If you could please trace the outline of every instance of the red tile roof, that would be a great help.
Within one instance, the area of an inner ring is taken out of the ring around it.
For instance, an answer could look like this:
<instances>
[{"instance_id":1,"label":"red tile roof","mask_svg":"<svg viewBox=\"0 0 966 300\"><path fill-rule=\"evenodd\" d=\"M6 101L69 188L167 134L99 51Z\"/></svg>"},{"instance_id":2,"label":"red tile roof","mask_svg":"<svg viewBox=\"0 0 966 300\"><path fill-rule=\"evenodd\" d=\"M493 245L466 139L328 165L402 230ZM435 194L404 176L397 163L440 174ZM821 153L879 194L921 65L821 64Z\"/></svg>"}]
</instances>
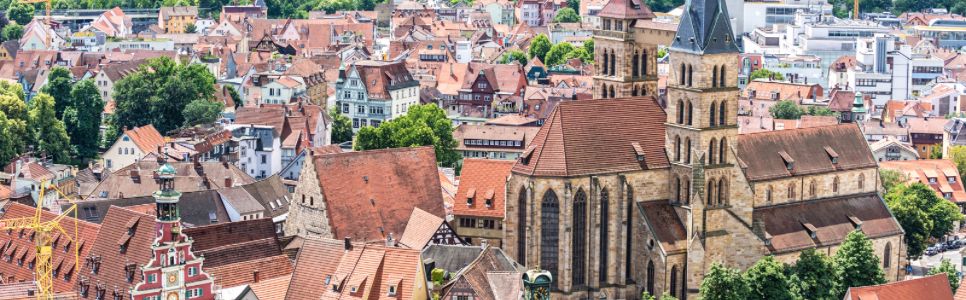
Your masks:
<instances>
[{"instance_id":1,"label":"red tile roof","mask_svg":"<svg viewBox=\"0 0 966 300\"><path fill-rule=\"evenodd\" d=\"M342 241L334 240L314 240L308 239L299 254L286 299L411 299L424 298L428 295L414 295L416 282L426 280L420 276L421 263L419 250L387 247L379 245L352 244L349 250L345 249ZM396 295L392 297L388 296L389 285L396 285ZM330 286L338 284L340 288L337 292ZM355 287L356 293L352 292Z\"/></svg>"},{"instance_id":2,"label":"red tile roof","mask_svg":"<svg viewBox=\"0 0 966 300\"><path fill-rule=\"evenodd\" d=\"M93 299L95 287L99 284L108 289L106 294L110 295L115 288L125 294L136 284L127 281L127 268L130 263L137 267L144 266L152 256L151 246L155 239L155 217L111 205L102 223L89 255L90 259L100 261L100 266L97 273L92 272L91 263L85 263L83 268L78 277L82 284L89 284L91 293L89 299ZM129 236L127 251L120 251L117 242ZM132 229L128 227L133 224L133 235L129 235Z\"/></svg>"},{"instance_id":3,"label":"red tile roof","mask_svg":"<svg viewBox=\"0 0 966 300\"><path fill-rule=\"evenodd\" d=\"M954 299L946 274L939 274L926 277L895 282L886 284L871 286L849 288L845 298L847 300L949 300Z\"/></svg>"},{"instance_id":4,"label":"red tile roof","mask_svg":"<svg viewBox=\"0 0 966 300\"><path fill-rule=\"evenodd\" d=\"M905 174L909 182L919 182L931 187L941 198L946 193L951 193L950 201L959 203L966 202L966 191L964 191L962 180L955 163L949 160L941 159L924 159L926 160L904 161L888 161L879 163L880 169L889 169L896 170ZM949 182L947 177L952 177L955 182ZM930 177L936 181L930 182Z\"/></svg>"},{"instance_id":5,"label":"red tile roof","mask_svg":"<svg viewBox=\"0 0 966 300\"><path fill-rule=\"evenodd\" d=\"M292 264L286 255L278 255L219 266L209 267L205 263L205 271L213 276L216 284L224 287L228 287L254 283L256 275L261 280L276 278L292 274ZM207 264L207 256L205 261Z\"/></svg>"},{"instance_id":6,"label":"red tile roof","mask_svg":"<svg viewBox=\"0 0 966 300\"><path fill-rule=\"evenodd\" d=\"M70 243L67 236L57 233L52 234L54 248L51 260L53 270L58 271L58 276L53 277L54 291L59 292L73 291L78 278L73 253L64 251L64 246L71 245L71 251L74 244L80 245L79 254L82 260L77 263L84 264L83 260L91 250L92 244L97 237L101 225L78 220L76 241L80 243ZM0 232L0 273L8 283L19 281L35 281L34 272L29 266L36 254L36 248L33 240L35 233L31 230L25 229L23 230L9 230ZM10 201L4 208L2 219L8 219L32 217L36 210L32 207ZM59 222L60 226L70 234L74 234L74 219L68 216ZM47 211L42 211L41 220L48 221L54 219L57 215ZM64 280L66 273L71 275L69 282ZM24 258L23 264L18 263L19 258ZM8 260L7 255L13 255ZM10 281L11 276L15 281Z\"/></svg>"},{"instance_id":7,"label":"red tile roof","mask_svg":"<svg viewBox=\"0 0 966 300\"><path fill-rule=\"evenodd\" d=\"M453 211L454 215L503 218L505 211L505 186L514 162L506 160L472 159L468 158L463 160L463 166ZM468 206L468 198L474 198L473 204ZM491 201L491 205L487 206L486 201Z\"/></svg>"},{"instance_id":8,"label":"red tile roof","mask_svg":"<svg viewBox=\"0 0 966 300\"><path fill-rule=\"evenodd\" d=\"M390 232L397 236L402 236L412 210L417 207L439 217L445 216L434 151L432 147L417 147L376 150L322 155L314 157L314 164L325 200L333 237L350 237L360 240L384 240Z\"/></svg>"},{"instance_id":9,"label":"red tile roof","mask_svg":"<svg viewBox=\"0 0 966 300\"><path fill-rule=\"evenodd\" d=\"M559 103L539 131L521 158L513 167L514 173L542 176L574 176L590 174L666 168L669 164L665 151L665 112L653 97L646 97L611 99L600 99L580 101L567 101ZM644 162L639 162L633 143L641 145L644 151Z\"/></svg>"},{"instance_id":10,"label":"red tile roof","mask_svg":"<svg viewBox=\"0 0 966 300\"><path fill-rule=\"evenodd\" d=\"M128 136L133 143L144 153L153 153L158 151L158 147L163 146L165 142L164 137L157 131L153 125L150 124L124 131L124 135Z\"/></svg>"},{"instance_id":11,"label":"red tile roof","mask_svg":"<svg viewBox=\"0 0 966 300\"><path fill-rule=\"evenodd\" d=\"M291 274L283 276L254 283L250 285L251 290L259 300L284 300L291 280Z\"/></svg>"},{"instance_id":12,"label":"red tile roof","mask_svg":"<svg viewBox=\"0 0 966 300\"><path fill-rule=\"evenodd\" d=\"M444 224L444 219L422 210L417 207L413 211L405 228L405 233L399 239L399 243L413 249L423 249L430 242L437 232Z\"/></svg>"},{"instance_id":13,"label":"red tile roof","mask_svg":"<svg viewBox=\"0 0 966 300\"><path fill-rule=\"evenodd\" d=\"M876 167L876 162L870 151L863 135L855 124L841 124L841 125L763 132L739 135L736 147L740 165L749 181L767 180L786 177L872 167ZM792 168L788 169L783 155L791 158ZM827 149L831 149L837 156L837 162L833 164L831 155Z\"/></svg>"}]
</instances>

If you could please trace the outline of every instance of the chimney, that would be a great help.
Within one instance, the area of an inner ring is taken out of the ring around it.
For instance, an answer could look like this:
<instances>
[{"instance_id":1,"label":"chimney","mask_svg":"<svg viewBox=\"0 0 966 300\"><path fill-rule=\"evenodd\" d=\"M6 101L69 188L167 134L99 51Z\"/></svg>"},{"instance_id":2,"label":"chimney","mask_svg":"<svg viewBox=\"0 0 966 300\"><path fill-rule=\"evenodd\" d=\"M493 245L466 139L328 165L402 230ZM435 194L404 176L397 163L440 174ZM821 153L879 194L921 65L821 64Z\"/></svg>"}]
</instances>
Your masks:
<instances>
[{"instance_id":1,"label":"chimney","mask_svg":"<svg viewBox=\"0 0 966 300\"><path fill-rule=\"evenodd\" d=\"M224 180L224 187L232 187L233 185L233 181L231 176L226 176Z\"/></svg>"},{"instance_id":2,"label":"chimney","mask_svg":"<svg viewBox=\"0 0 966 300\"><path fill-rule=\"evenodd\" d=\"M260 281L260 272L258 270L254 270L256 271L253 271L253 283L259 283Z\"/></svg>"},{"instance_id":3,"label":"chimney","mask_svg":"<svg viewBox=\"0 0 966 300\"><path fill-rule=\"evenodd\" d=\"M351 250L352 250L351 238L349 237L345 237L344 240L344 250L348 251Z\"/></svg>"},{"instance_id":4,"label":"chimney","mask_svg":"<svg viewBox=\"0 0 966 300\"><path fill-rule=\"evenodd\" d=\"M392 247L396 244L395 243L392 232L387 235L386 242L386 246L388 247Z\"/></svg>"}]
</instances>

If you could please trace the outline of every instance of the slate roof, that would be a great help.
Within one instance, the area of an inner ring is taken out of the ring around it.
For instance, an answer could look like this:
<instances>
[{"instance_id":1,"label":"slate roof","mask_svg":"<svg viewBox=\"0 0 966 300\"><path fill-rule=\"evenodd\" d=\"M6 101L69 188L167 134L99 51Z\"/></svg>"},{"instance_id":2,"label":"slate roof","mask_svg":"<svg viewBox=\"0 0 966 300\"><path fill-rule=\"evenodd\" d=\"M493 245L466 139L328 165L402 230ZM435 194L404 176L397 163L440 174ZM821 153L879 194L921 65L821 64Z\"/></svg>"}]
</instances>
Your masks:
<instances>
[{"instance_id":1,"label":"slate roof","mask_svg":"<svg viewBox=\"0 0 966 300\"><path fill-rule=\"evenodd\" d=\"M457 275L457 279L453 281L444 288L443 295L449 294L449 288L454 286L456 281L465 281L475 293L474 299L489 300L507 299L502 297L506 293L515 294L518 296L508 299L519 299L522 294L522 284L511 284L504 286L495 287L491 285L491 274L516 274L517 282L521 281L523 267L519 265L507 256L501 249L493 247L487 247L479 256Z\"/></svg>"},{"instance_id":2,"label":"slate roof","mask_svg":"<svg viewBox=\"0 0 966 300\"><path fill-rule=\"evenodd\" d=\"M593 174L668 168L669 164L664 145L665 141L665 112L653 97L647 96L637 98L603 99L561 102L557 105L529 146L511 170L515 173L536 176L577 176ZM634 143L640 145L643 150L644 163L638 161Z\"/></svg>"},{"instance_id":3,"label":"slate roof","mask_svg":"<svg viewBox=\"0 0 966 300\"><path fill-rule=\"evenodd\" d=\"M399 243L414 249L421 249L428 245L436 233L445 223L444 219L434 215L415 207L405 228L404 234L399 239Z\"/></svg>"},{"instance_id":4,"label":"slate roof","mask_svg":"<svg viewBox=\"0 0 966 300\"><path fill-rule=\"evenodd\" d=\"M505 186L514 162L510 160L494 160L465 158L463 164L458 190L455 199L453 214L460 216L493 217L503 219L505 211ZM468 205L468 198L474 198L472 205ZM490 205L486 206L486 201L491 201Z\"/></svg>"},{"instance_id":5,"label":"slate roof","mask_svg":"<svg viewBox=\"0 0 966 300\"><path fill-rule=\"evenodd\" d=\"M186 227L200 226L229 221L229 216L217 192L212 190L188 192L182 194L179 204L181 208L181 215L183 223ZM109 211L110 206L127 207L152 204L156 201L151 195L138 197L113 199L89 200L76 202L78 211L78 217L86 221L97 223L107 222L107 216L103 213ZM212 216L215 219L213 223Z\"/></svg>"},{"instance_id":6,"label":"slate roof","mask_svg":"<svg viewBox=\"0 0 966 300\"><path fill-rule=\"evenodd\" d=\"M130 290L135 285L126 280L127 274L126 267L130 264L139 268L147 264L152 255L150 245L155 241L155 220L154 216L143 214L112 205L106 215L90 252L90 256L101 261L97 272L92 272L91 264L84 264L82 272L78 273L81 283L90 285L90 299L93 299L95 287L100 284L109 290L105 294L110 295L115 288L123 292ZM119 251L118 242L121 238L130 235L127 251Z\"/></svg>"},{"instance_id":7,"label":"slate roof","mask_svg":"<svg viewBox=\"0 0 966 300\"><path fill-rule=\"evenodd\" d=\"M251 195L253 199L259 202L265 210L267 217L275 217L288 213L289 201L289 193L280 176L276 174L265 179L249 184L240 186Z\"/></svg>"},{"instance_id":8,"label":"slate roof","mask_svg":"<svg viewBox=\"0 0 966 300\"><path fill-rule=\"evenodd\" d=\"M671 47L678 50L701 54L738 53L739 49L735 41L726 5L724 0L694 0L688 2L679 24L676 35Z\"/></svg>"},{"instance_id":9,"label":"slate roof","mask_svg":"<svg viewBox=\"0 0 966 300\"><path fill-rule=\"evenodd\" d=\"M432 147L414 147L318 155L312 158L325 200L333 237L349 237L363 241L384 240L390 233L402 237L413 208L417 207L438 217L445 215L441 189L437 171L434 151Z\"/></svg>"},{"instance_id":10,"label":"slate roof","mask_svg":"<svg viewBox=\"0 0 966 300\"><path fill-rule=\"evenodd\" d=\"M10 256L10 260L0 258L0 272L8 283L19 281L32 282L35 278L33 269L29 268L29 264L36 263L36 246L33 240L35 234L32 230L25 229L21 230L5 230L0 232L0 257ZM57 270L60 277L53 280L53 292L66 292L73 291L78 277L77 269L72 252L65 252L63 247L69 245L73 248L67 236L54 232L52 239L54 247L51 260L53 270ZM77 263L84 264L83 260L91 250L94 241L97 237L100 225L83 221L77 221L77 238L75 242L79 247L79 253L82 260ZM32 217L37 210L33 207L9 201L1 210L3 219L8 219ZM72 235L74 232L74 221L69 217L61 220L59 224ZM58 215L45 210L41 214L41 221L51 221ZM69 281L64 280L63 276L70 273L71 277ZM18 259L24 259L22 264L18 263Z\"/></svg>"},{"instance_id":11,"label":"slate roof","mask_svg":"<svg viewBox=\"0 0 966 300\"><path fill-rule=\"evenodd\" d=\"M876 161L868 147L863 134L855 124L841 124L841 125L763 132L739 135L736 147L740 165L749 181L756 181L855 169L876 167ZM792 168L788 170L784 156L791 158ZM832 161L833 154L837 156L836 163Z\"/></svg>"},{"instance_id":12,"label":"slate roof","mask_svg":"<svg viewBox=\"0 0 966 300\"><path fill-rule=\"evenodd\" d=\"M809 248L834 246L842 242L848 234L857 227L853 220L858 220L865 235L871 239L902 234L902 229L890 213L883 200L873 193L868 193L783 204L755 209L753 213L753 222L760 225L770 239L769 250L775 255ZM811 238L805 223L815 227L815 238Z\"/></svg>"},{"instance_id":13,"label":"slate roof","mask_svg":"<svg viewBox=\"0 0 966 300\"><path fill-rule=\"evenodd\" d=\"M685 227L671 205L668 201L649 201L645 202L638 202L637 205L652 232L661 245L661 248L668 253L671 253L686 250L687 242L687 232Z\"/></svg>"},{"instance_id":14,"label":"slate roof","mask_svg":"<svg viewBox=\"0 0 966 300\"><path fill-rule=\"evenodd\" d=\"M863 300L867 299L884 300L949 300L954 299L952 291L949 287L948 277L944 274L938 274L930 276L900 281L880 285L857 287L850 287L844 299L847 300ZM963 293L957 292L957 299Z\"/></svg>"},{"instance_id":15,"label":"slate roof","mask_svg":"<svg viewBox=\"0 0 966 300\"><path fill-rule=\"evenodd\" d=\"M459 272L468 266L479 257L479 255L483 252L483 248L479 246L463 245L430 245L422 250L421 256L424 262L432 262L435 268L443 269L447 272L454 274Z\"/></svg>"}]
</instances>

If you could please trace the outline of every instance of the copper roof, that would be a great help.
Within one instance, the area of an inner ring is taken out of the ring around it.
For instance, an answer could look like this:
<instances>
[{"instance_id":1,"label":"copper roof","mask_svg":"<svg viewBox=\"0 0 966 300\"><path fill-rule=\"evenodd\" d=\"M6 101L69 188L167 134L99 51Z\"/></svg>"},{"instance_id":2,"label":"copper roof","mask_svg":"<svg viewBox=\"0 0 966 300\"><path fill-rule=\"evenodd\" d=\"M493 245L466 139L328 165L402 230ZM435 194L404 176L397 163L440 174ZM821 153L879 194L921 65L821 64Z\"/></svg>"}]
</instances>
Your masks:
<instances>
[{"instance_id":1,"label":"copper roof","mask_svg":"<svg viewBox=\"0 0 966 300\"><path fill-rule=\"evenodd\" d=\"M639 170L667 168L669 164L665 151L665 113L653 97L646 96L637 98L603 99L561 102L555 108L520 159L513 167L513 173L541 176L574 176L603 173L635 171ZM632 145L636 141L645 151L643 162L639 161Z\"/></svg>"},{"instance_id":2,"label":"copper roof","mask_svg":"<svg viewBox=\"0 0 966 300\"><path fill-rule=\"evenodd\" d=\"M949 300L953 299L952 291L946 274L937 274L925 277L894 282L880 285L857 287L850 287L847 292L845 300L864 300L868 299L881 300L914 300L918 299L925 300ZM961 293L957 293L957 298Z\"/></svg>"},{"instance_id":3,"label":"copper roof","mask_svg":"<svg viewBox=\"0 0 966 300\"><path fill-rule=\"evenodd\" d=\"M855 124L843 124L839 125L764 132L739 135L736 147L742 169L749 181L768 180L787 177L872 167L876 167L876 162L870 151L863 135ZM839 155L835 163L824 148L832 148ZM780 156L781 152L794 160L790 169L785 160Z\"/></svg>"},{"instance_id":4,"label":"copper roof","mask_svg":"<svg viewBox=\"0 0 966 300\"><path fill-rule=\"evenodd\" d=\"M877 238L902 234L902 229L883 202L876 194L870 193L790 203L755 209L753 215L754 222L761 224L762 228L770 237L769 250L774 254L786 253L809 248L835 246L842 242L847 234L859 227L868 238ZM815 238L811 237L809 230L814 230ZM853 220L859 220L858 224Z\"/></svg>"},{"instance_id":5,"label":"copper roof","mask_svg":"<svg viewBox=\"0 0 966 300\"><path fill-rule=\"evenodd\" d=\"M505 186L514 162L507 160L495 160L466 158L463 162L459 185L452 214L460 216L494 217L503 219L505 206ZM467 193L471 189L477 191L471 206L468 204ZM492 195L492 199L486 199L487 195ZM487 201L491 202L490 206L485 205Z\"/></svg>"},{"instance_id":6,"label":"copper roof","mask_svg":"<svg viewBox=\"0 0 966 300\"><path fill-rule=\"evenodd\" d=\"M358 240L383 240L391 233L397 236L402 236L413 208L417 207L441 218L445 215L434 151L432 147L417 147L376 150L322 155L313 157L314 164L325 200L329 220L332 230L332 237L351 237Z\"/></svg>"}]
</instances>

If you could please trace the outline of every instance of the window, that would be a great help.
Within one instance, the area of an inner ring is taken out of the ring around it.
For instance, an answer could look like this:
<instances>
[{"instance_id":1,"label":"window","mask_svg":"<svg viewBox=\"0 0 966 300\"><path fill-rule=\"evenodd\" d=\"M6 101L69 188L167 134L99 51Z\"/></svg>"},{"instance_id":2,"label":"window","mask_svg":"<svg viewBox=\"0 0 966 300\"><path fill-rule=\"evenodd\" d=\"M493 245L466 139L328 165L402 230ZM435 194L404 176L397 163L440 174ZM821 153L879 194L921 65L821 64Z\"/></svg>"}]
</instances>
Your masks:
<instances>
[{"instance_id":1,"label":"window","mask_svg":"<svg viewBox=\"0 0 966 300\"><path fill-rule=\"evenodd\" d=\"M884 247L883 262L883 268L886 269L890 268L891 264L891 256L892 258L891 251L891 242L887 242L886 246Z\"/></svg>"},{"instance_id":2,"label":"window","mask_svg":"<svg viewBox=\"0 0 966 300\"><path fill-rule=\"evenodd\" d=\"M795 196L796 198L795 191L795 185L792 183L791 182L788 186L787 191L789 201L790 200L794 200Z\"/></svg>"},{"instance_id":3,"label":"window","mask_svg":"<svg viewBox=\"0 0 966 300\"><path fill-rule=\"evenodd\" d=\"M495 229L496 227L496 221L491 219L484 219L482 224L484 229Z\"/></svg>"},{"instance_id":4,"label":"window","mask_svg":"<svg viewBox=\"0 0 966 300\"><path fill-rule=\"evenodd\" d=\"M559 221L559 206L557 197L553 190L547 190L544 194L541 204L540 220L541 224L541 233L540 263L541 267L551 272L552 278L559 278L558 263L559 229L558 225ZM554 281L555 286L557 281Z\"/></svg>"},{"instance_id":5,"label":"window","mask_svg":"<svg viewBox=\"0 0 966 300\"><path fill-rule=\"evenodd\" d=\"M393 297L396 295L396 290L395 286L391 285L390 285L387 290L388 290L388 296Z\"/></svg>"},{"instance_id":6,"label":"window","mask_svg":"<svg viewBox=\"0 0 966 300\"><path fill-rule=\"evenodd\" d=\"M262 164L266 164L267 162L267 156L268 155L262 154L260 158Z\"/></svg>"},{"instance_id":7,"label":"window","mask_svg":"<svg viewBox=\"0 0 966 300\"><path fill-rule=\"evenodd\" d=\"M460 227L467 228L476 228L476 219L472 218L460 218Z\"/></svg>"},{"instance_id":8,"label":"window","mask_svg":"<svg viewBox=\"0 0 966 300\"><path fill-rule=\"evenodd\" d=\"M599 268L598 272L600 285L602 286L606 285L607 280L609 244L609 224L610 226L609 217L609 193L607 189L603 188L600 193L600 215L599 238L600 242L599 249Z\"/></svg>"},{"instance_id":9,"label":"window","mask_svg":"<svg viewBox=\"0 0 966 300\"><path fill-rule=\"evenodd\" d=\"M147 282L149 283L153 283L156 282L156 274L148 274L147 278Z\"/></svg>"},{"instance_id":10,"label":"window","mask_svg":"<svg viewBox=\"0 0 966 300\"><path fill-rule=\"evenodd\" d=\"M571 249L572 253L572 275L574 287L586 284L586 273L585 269L586 265L586 225L587 221L586 216L586 203L587 197L583 189L578 189L574 199L572 220L573 230L571 231L572 239Z\"/></svg>"},{"instance_id":11,"label":"window","mask_svg":"<svg viewBox=\"0 0 966 300\"><path fill-rule=\"evenodd\" d=\"M767 187L767 188L765 192L766 199L766 203L770 204L772 202L772 198L773 190L771 186Z\"/></svg>"},{"instance_id":12,"label":"window","mask_svg":"<svg viewBox=\"0 0 966 300\"><path fill-rule=\"evenodd\" d=\"M517 213L517 219L518 219L516 232L518 233L517 242L517 250L516 257L517 261L526 262L526 249L527 235L526 228L528 223L527 216L527 189L523 186L521 186L518 195L518 199L516 207Z\"/></svg>"},{"instance_id":13,"label":"window","mask_svg":"<svg viewBox=\"0 0 966 300\"><path fill-rule=\"evenodd\" d=\"M947 179L948 183L956 183L956 178L953 176L947 176Z\"/></svg>"},{"instance_id":14,"label":"window","mask_svg":"<svg viewBox=\"0 0 966 300\"><path fill-rule=\"evenodd\" d=\"M366 112L366 106L362 105L357 105L357 113L360 114L365 114Z\"/></svg>"},{"instance_id":15,"label":"window","mask_svg":"<svg viewBox=\"0 0 966 300\"><path fill-rule=\"evenodd\" d=\"M864 189L864 182L865 178L864 174L859 174L857 182L858 188L861 189L859 190Z\"/></svg>"},{"instance_id":16,"label":"window","mask_svg":"<svg viewBox=\"0 0 966 300\"><path fill-rule=\"evenodd\" d=\"M839 178L837 176L833 178L832 188L832 192L834 193L838 193L839 182Z\"/></svg>"},{"instance_id":17,"label":"window","mask_svg":"<svg viewBox=\"0 0 966 300\"><path fill-rule=\"evenodd\" d=\"M188 270L188 275L190 276L194 276L198 274L198 272L197 267L189 267Z\"/></svg>"},{"instance_id":18,"label":"window","mask_svg":"<svg viewBox=\"0 0 966 300\"><path fill-rule=\"evenodd\" d=\"M346 103L345 103L343 104L342 105L342 113L349 113L350 107L350 105Z\"/></svg>"}]
</instances>

